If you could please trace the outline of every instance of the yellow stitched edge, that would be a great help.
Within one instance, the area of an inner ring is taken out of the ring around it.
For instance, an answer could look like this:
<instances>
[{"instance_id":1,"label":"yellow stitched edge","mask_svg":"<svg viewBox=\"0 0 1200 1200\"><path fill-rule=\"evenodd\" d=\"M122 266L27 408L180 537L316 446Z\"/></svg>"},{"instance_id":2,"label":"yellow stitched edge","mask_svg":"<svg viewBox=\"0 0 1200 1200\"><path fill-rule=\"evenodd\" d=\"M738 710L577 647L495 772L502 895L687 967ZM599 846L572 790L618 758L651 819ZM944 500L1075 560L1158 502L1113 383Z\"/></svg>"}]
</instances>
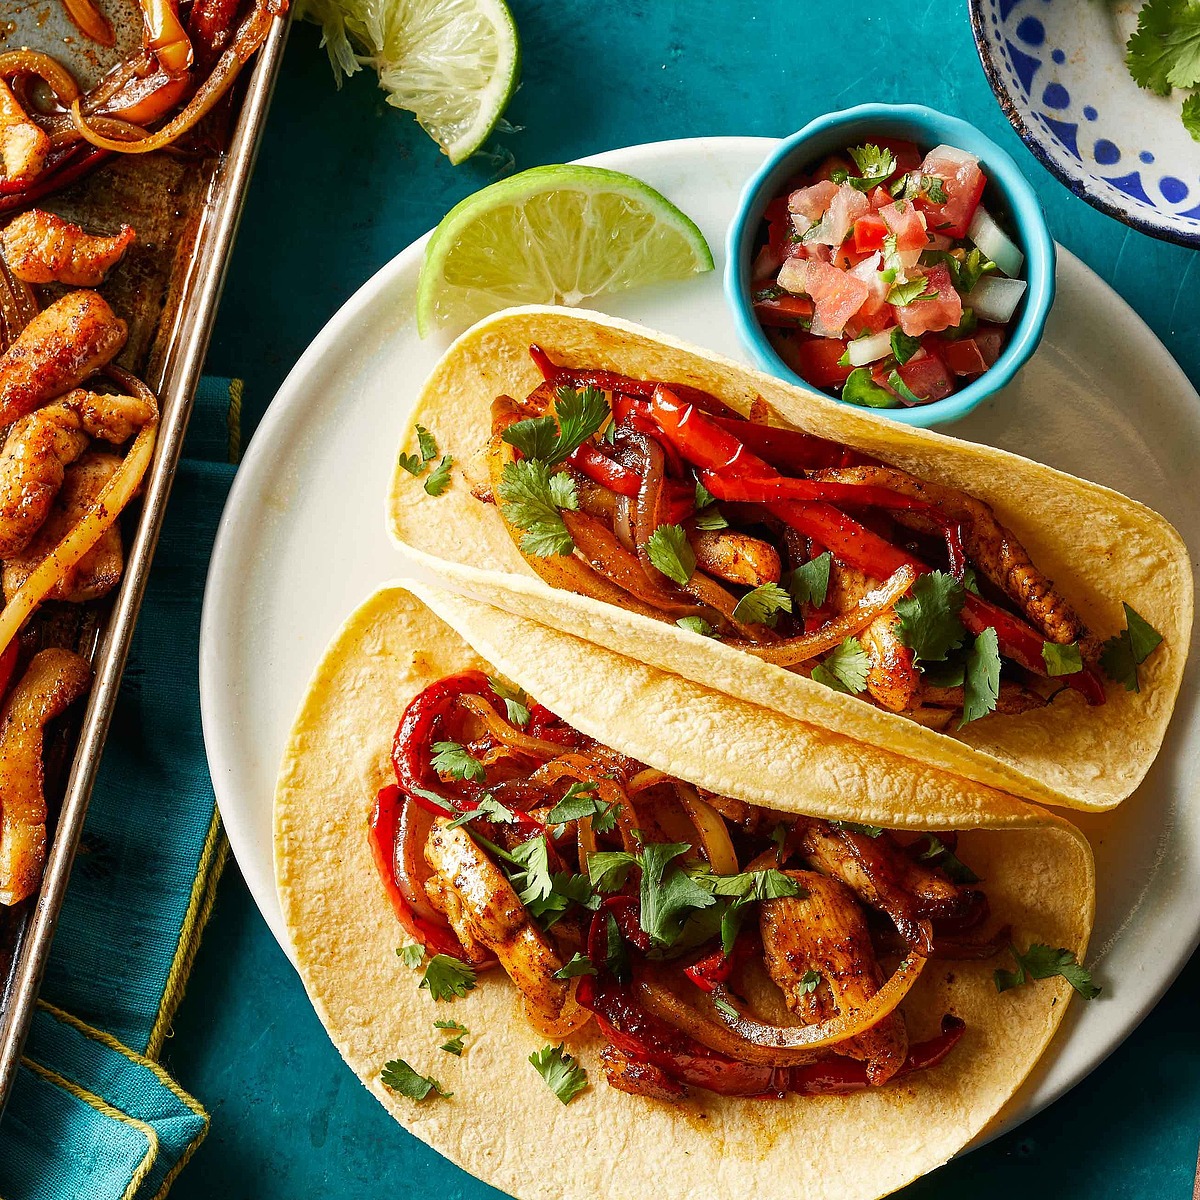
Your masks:
<instances>
[{"instance_id":1,"label":"yellow stitched edge","mask_svg":"<svg viewBox=\"0 0 1200 1200\"><path fill-rule=\"evenodd\" d=\"M131 1116L54 1071L24 1056L21 1060L22 1064L41 1078L87 1104L106 1117L114 1119L139 1131L147 1139L147 1150L122 1194L121 1200L132 1200L151 1169L158 1154L159 1142L156 1131L147 1123Z\"/></svg>"},{"instance_id":2,"label":"yellow stitched edge","mask_svg":"<svg viewBox=\"0 0 1200 1200\"><path fill-rule=\"evenodd\" d=\"M234 378L229 381L229 407L227 411L228 451L229 463L236 464L240 462L241 454L241 412L244 388L244 381L239 378Z\"/></svg>"},{"instance_id":3,"label":"yellow stitched edge","mask_svg":"<svg viewBox=\"0 0 1200 1200\"><path fill-rule=\"evenodd\" d=\"M217 885L228 857L228 844L224 836L218 812L215 807L204 845L182 925L176 952L168 972L166 985L155 1020L147 1040L146 1054L154 1059L158 1057L170 1023L182 999L190 971L199 945L200 935L211 913Z\"/></svg>"}]
</instances>

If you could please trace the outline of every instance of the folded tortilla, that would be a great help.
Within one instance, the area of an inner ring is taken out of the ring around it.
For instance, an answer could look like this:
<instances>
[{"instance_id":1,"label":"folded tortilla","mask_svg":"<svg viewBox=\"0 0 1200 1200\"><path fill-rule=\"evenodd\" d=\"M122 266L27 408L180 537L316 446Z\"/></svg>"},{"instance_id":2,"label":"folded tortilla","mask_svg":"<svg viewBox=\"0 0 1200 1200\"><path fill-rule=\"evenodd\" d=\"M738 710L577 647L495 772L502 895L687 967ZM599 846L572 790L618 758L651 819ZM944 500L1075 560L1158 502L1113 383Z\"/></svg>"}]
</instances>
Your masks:
<instances>
[{"instance_id":1,"label":"folded tortilla","mask_svg":"<svg viewBox=\"0 0 1200 1200\"><path fill-rule=\"evenodd\" d=\"M1145 506L1107 489L1000 450L897 424L618 319L561 308L512 309L479 323L456 341L432 373L419 399L412 419L429 429L459 469L447 492L432 498L412 476L397 468L388 502L392 535L453 587L495 605L784 715L1035 801L1097 811L1111 808L1136 789L1160 749L1180 685L1192 631L1193 581L1187 550L1173 526ZM1124 628L1123 600L1161 632L1164 641L1140 670L1140 692L1109 684L1106 704L1091 709L1077 692L1064 692L1045 708L1015 716L992 714L952 734L940 733L691 631L545 584L520 556L494 506L475 499L469 485L486 476L481 457L490 436L490 404L498 394L524 398L542 379L527 354L530 342L540 344L555 362L614 370L635 377L688 384L709 392L743 414L765 403L770 420L844 443L929 481L955 486L987 502L1064 592L1090 628L1105 638ZM410 422L405 448L413 450Z\"/></svg>"},{"instance_id":2,"label":"folded tortilla","mask_svg":"<svg viewBox=\"0 0 1200 1200\"><path fill-rule=\"evenodd\" d=\"M408 700L433 681L469 667L502 673L578 728L663 770L777 809L889 824L946 828L983 820L993 827L963 833L959 850L985 879L995 922L1012 922L1017 946L1039 941L1072 949L1083 959L1093 919L1094 864L1087 840L1067 822L1012 797L890 755L874 756L844 737L840 805L819 802L795 781L817 735L799 723L470 599L429 586L386 586L349 618L317 669L284 755L275 801L277 885L304 984L334 1043L364 1084L407 1129L480 1179L524 1200L637 1200L663 1190L688 1198L762 1194L806 1200L875 1200L941 1164L988 1127L1034 1066L1062 1019L1072 991L1059 979L997 993L992 962L932 962L902 1007L914 1041L934 1035L945 1011L965 1019L968 1031L943 1065L846 1098L791 1096L781 1102L732 1099L699 1092L680 1106L656 1102L610 1089L599 1064L599 1040L590 1033L569 1043L589 1073L590 1088L566 1107L543 1085L526 1058L544 1042L524 1021L516 991L501 972L488 972L464 999L436 1004L395 952L405 939L377 873L367 841L368 816L379 788L393 779L389 755L394 730ZM385 1062L399 1057L455 1094L418 1103L387 1089L378 1079ZM454 1018L471 1030L461 1059L442 1053L434 1019ZM936 819L920 820L916 807L937 809Z\"/></svg>"}]
</instances>

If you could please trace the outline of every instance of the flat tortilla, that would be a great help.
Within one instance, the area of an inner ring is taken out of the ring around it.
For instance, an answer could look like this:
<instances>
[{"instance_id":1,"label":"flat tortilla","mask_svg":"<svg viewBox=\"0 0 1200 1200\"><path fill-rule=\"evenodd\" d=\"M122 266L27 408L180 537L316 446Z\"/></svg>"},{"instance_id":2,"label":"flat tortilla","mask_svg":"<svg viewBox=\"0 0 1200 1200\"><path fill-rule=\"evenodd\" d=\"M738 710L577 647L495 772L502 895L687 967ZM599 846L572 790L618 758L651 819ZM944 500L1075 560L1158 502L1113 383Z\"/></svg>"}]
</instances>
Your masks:
<instances>
[{"instance_id":1,"label":"flat tortilla","mask_svg":"<svg viewBox=\"0 0 1200 1200\"><path fill-rule=\"evenodd\" d=\"M1146 507L1107 489L999 450L896 424L615 318L563 309L513 309L477 324L450 348L426 384L414 414L473 481L485 473L476 460L490 437L490 403L497 394L524 397L541 379L527 354L530 342L539 343L555 361L700 387L746 414L756 400L767 403L772 420L843 442L930 481L954 485L986 501L1025 544L1035 562L1060 585L1090 627L1105 638L1122 629L1124 599L1163 634L1164 642L1141 669L1140 693L1109 685L1107 704L1091 709L1076 692L1065 692L1047 708L1016 716L990 715L951 737L686 630L546 585L525 563L493 506L476 500L460 473L442 496L429 497L414 477L397 468L389 501L392 534L446 581L470 595L739 698L1028 799L1094 811L1110 809L1137 788L1163 742L1188 653L1193 610L1192 570L1183 541L1166 521Z\"/></svg>"},{"instance_id":2,"label":"flat tortilla","mask_svg":"<svg viewBox=\"0 0 1200 1200\"><path fill-rule=\"evenodd\" d=\"M663 1189L692 1200L763 1192L799 1200L875 1200L943 1163L984 1129L1023 1081L1056 1031L1072 992L1060 979L997 994L992 963L932 963L903 1006L914 1041L933 1035L947 1010L965 1019L968 1031L944 1065L893 1085L847 1097L796 1097L764 1103L699 1093L682 1106L663 1104L611 1090L598 1063L599 1041L590 1035L572 1041L592 1086L567 1107L558 1102L525 1060L543 1042L523 1020L515 990L500 973L486 975L465 999L435 1004L394 952L406 940L378 878L367 841L367 818L378 788L392 779L389 748L401 712L413 695L443 675L470 667L501 671L588 733L707 787L720 777L738 794L784 808L912 825L902 805L943 795L940 828L982 815L999 828L967 832L960 843L964 857L984 876L996 922L1012 922L1018 946L1040 940L1084 954L1093 918L1094 880L1090 846L1069 823L1015 799L892 757L886 769L848 738L842 793L862 797L862 808L826 808L795 787L795 767L825 733L640 664L529 621L436 588L412 585L383 588L349 618L316 672L285 753L275 800L277 884L304 983L334 1043L362 1082L408 1130L487 1183L527 1200L637 1200ZM385 1088L378 1078L385 1061L400 1057L455 1095L416 1103ZM433 1020L451 1016L471 1030L462 1059L441 1053ZM737 754L706 754L717 722Z\"/></svg>"}]
</instances>

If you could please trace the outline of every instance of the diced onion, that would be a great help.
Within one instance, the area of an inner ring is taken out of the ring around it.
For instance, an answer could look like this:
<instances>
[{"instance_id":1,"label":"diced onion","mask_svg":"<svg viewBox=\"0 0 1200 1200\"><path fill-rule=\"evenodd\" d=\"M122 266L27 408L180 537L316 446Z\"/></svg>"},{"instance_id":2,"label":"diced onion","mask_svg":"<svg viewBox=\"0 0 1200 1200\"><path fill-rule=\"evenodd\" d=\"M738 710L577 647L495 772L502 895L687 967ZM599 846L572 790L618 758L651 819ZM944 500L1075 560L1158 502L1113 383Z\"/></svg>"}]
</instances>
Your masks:
<instances>
[{"instance_id":1,"label":"diced onion","mask_svg":"<svg viewBox=\"0 0 1200 1200\"><path fill-rule=\"evenodd\" d=\"M1027 288L1026 281L996 276L984 276L977 283L973 290L964 297L964 306L972 309L977 317L985 321L1005 324L1011 319Z\"/></svg>"},{"instance_id":2,"label":"diced onion","mask_svg":"<svg viewBox=\"0 0 1200 1200\"><path fill-rule=\"evenodd\" d=\"M891 353L891 335L894 330L890 328L878 333L850 341L847 346L847 356L851 366L860 367L885 357Z\"/></svg>"},{"instance_id":3,"label":"diced onion","mask_svg":"<svg viewBox=\"0 0 1200 1200\"><path fill-rule=\"evenodd\" d=\"M934 161L943 160L961 163L978 163L978 157L958 147L943 144L934 148L926 157L926 161Z\"/></svg>"},{"instance_id":4,"label":"diced onion","mask_svg":"<svg viewBox=\"0 0 1200 1200\"><path fill-rule=\"evenodd\" d=\"M975 243L986 257L993 261L1003 274L1014 279L1020 274L1024 259L1022 251L999 226L983 206L978 205L968 230L968 238Z\"/></svg>"},{"instance_id":5,"label":"diced onion","mask_svg":"<svg viewBox=\"0 0 1200 1200\"><path fill-rule=\"evenodd\" d=\"M897 253L897 257L902 266L907 270L918 265L923 249L917 248L911 250L901 251Z\"/></svg>"},{"instance_id":6,"label":"diced onion","mask_svg":"<svg viewBox=\"0 0 1200 1200\"><path fill-rule=\"evenodd\" d=\"M783 264L779 272L777 282L779 286L792 293L800 295L805 293L805 284L806 260L798 257L789 257Z\"/></svg>"}]
</instances>

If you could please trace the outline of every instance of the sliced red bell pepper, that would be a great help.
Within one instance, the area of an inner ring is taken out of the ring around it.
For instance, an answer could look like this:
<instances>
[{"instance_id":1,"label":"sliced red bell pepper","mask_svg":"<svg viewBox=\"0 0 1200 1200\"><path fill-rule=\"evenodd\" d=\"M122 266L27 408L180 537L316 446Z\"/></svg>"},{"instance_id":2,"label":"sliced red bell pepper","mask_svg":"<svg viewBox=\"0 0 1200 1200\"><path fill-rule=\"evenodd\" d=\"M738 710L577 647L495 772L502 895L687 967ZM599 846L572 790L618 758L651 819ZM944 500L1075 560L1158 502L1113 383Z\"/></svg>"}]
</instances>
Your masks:
<instances>
[{"instance_id":1,"label":"sliced red bell pepper","mask_svg":"<svg viewBox=\"0 0 1200 1200\"><path fill-rule=\"evenodd\" d=\"M0 656L0 700L7 692L13 676L19 653L19 641L14 637L5 648L4 652Z\"/></svg>"},{"instance_id":2,"label":"sliced red bell pepper","mask_svg":"<svg viewBox=\"0 0 1200 1200\"><path fill-rule=\"evenodd\" d=\"M567 458L570 465L595 482L614 492L631 498L636 497L640 488L641 478L636 471L630 469L606 455L590 442L584 442Z\"/></svg>"},{"instance_id":3,"label":"sliced red bell pepper","mask_svg":"<svg viewBox=\"0 0 1200 1200\"><path fill-rule=\"evenodd\" d=\"M684 969L684 974L701 990L711 993L719 983L727 982L733 972L734 958L719 949L703 957Z\"/></svg>"}]
</instances>

